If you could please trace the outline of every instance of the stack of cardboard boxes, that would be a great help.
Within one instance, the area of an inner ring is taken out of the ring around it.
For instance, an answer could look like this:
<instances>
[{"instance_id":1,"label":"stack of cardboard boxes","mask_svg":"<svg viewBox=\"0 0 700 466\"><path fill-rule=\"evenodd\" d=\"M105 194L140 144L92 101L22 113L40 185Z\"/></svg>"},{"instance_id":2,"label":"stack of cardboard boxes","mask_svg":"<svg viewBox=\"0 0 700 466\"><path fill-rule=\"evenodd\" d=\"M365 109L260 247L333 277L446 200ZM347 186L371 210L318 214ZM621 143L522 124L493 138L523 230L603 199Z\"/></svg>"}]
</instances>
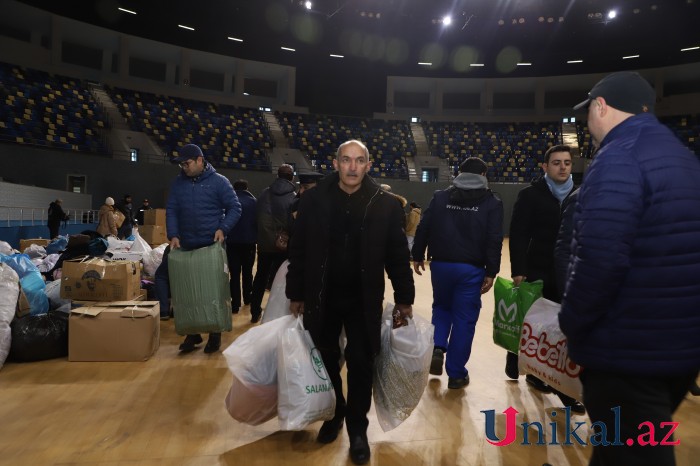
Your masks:
<instances>
[{"instance_id":1,"label":"stack of cardboard boxes","mask_svg":"<svg viewBox=\"0 0 700 466\"><path fill-rule=\"evenodd\" d=\"M149 359L159 347L160 325L160 313L158 301L141 301L143 295L140 289L140 263L132 261L111 261L95 258L68 260L63 262L61 281L61 298L70 299L81 306L72 309L69 321L69 361L141 361Z\"/></svg>"},{"instance_id":2,"label":"stack of cardboard boxes","mask_svg":"<svg viewBox=\"0 0 700 466\"><path fill-rule=\"evenodd\" d=\"M144 225L139 226L139 233L142 238L154 248L168 241L166 230L166 209L152 209L144 211Z\"/></svg>"}]
</instances>

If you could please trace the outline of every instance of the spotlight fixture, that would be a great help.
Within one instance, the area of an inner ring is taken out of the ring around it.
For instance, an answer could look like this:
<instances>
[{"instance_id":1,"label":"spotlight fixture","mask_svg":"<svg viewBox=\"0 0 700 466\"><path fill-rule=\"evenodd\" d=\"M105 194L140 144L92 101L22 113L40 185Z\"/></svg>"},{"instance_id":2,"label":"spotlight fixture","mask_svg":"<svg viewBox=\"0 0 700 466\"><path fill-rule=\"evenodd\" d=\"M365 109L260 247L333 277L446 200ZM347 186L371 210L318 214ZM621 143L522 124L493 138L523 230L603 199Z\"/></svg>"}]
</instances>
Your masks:
<instances>
[{"instance_id":1,"label":"spotlight fixture","mask_svg":"<svg viewBox=\"0 0 700 466\"><path fill-rule=\"evenodd\" d=\"M430 62L418 62L418 65L423 66L432 66L432 63Z\"/></svg>"},{"instance_id":2,"label":"spotlight fixture","mask_svg":"<svg viewBox=\"0 0 700 466\"><path fill-rule=\"evenodd\" d=\"M311 10L312 6L312 2L310 1L306 1L304 5L307 10Z\"/></svg>"},{"instance_id":3,"label":"spotlight fixture","mask_svg":"<svg viewBox=\"0 0 700 466\"><path fill-rule=\"evenodd\" d=\"M700 49L700 46L692 46L694 47L690 47L681 49L682 52L691 51Z\"/></svg>"},{"instance_id":4,"label":"spotlight fixture","mask_svg":"<svg viewBox=\"0 0 700 466\"><path fill-rule=\"evenodd\" d=\"M293 48L285 47L284 46L280 47L281 49L287 51L293 52L297 51Z\"/></svg>"},{"instance_id":5,"label":"spotlight fixture","mask_svg":"<svg viewBox=\"0 0 700 466\"><path fill-rule=\"evenodd\" d=\"M629 56L623 56L622 59L629 59L638 58L641 56L639 55L631 55Z\"/></svg>"},{"instance_id":6,"label":"spotlight fixture","mask_svg":"<svg viewBox=\"0 0 700 466\"><path fill-rule=\"evenodd\" d=\"M568 60L567 63L568 64L582 63L584 61L580 59L576 59L578 60Z\"/></svg>"},{"instance_id":7,"label":"spotlight fixture","mask_svg":"<svg viewBox=\"0 0 700 466\"><path fill-rule=\"evenodd\" d=\"M192 27L184 25L178 24L178 28L179 26L180 28L192 31L194 31L196 30Z\"/></svg>"},{"instance_id":8,"label":"spotlight fixture","mask_svg":"<svg viewBox=\"0 0 700 466\"><path fill-rule=\"evenodd\" d=\"M607 18L610 19L615 19L617 15L617 14L616 10L610 10L607 14Z\"/></svg>"},{"instance_id":9,"label":"spotlight fixture","mask_svg":"<svg viewBox=\"0 0 700 466\"><path fill-rule=\"evenodd\" d=\"M243 39L238 38L234 37L229 37L231 36L227 37L229 40L237 42L243 42Z\"/></svg>"},{"instance_id":10,"label":"spotlight fixture","mask_svg":"<svg viewBox=\"0 0 700 466\"><path fill-rule=\"evenodd\" d=\"M447 15L443 17L442 20L443 25L448 26L452 23L452 19L451 16Z\"/></svg>"},{"instance_id":11,"label":"spotlight fixture","mask_svg":"<svg viewBox=\"0 0 700 466\"><path fill-rule=\"evenodd\" d=\"M138 14L134 11L126 9L119 7L118 8L119 12L120 11L134 15Z\"/></svg>"}]
</instances>

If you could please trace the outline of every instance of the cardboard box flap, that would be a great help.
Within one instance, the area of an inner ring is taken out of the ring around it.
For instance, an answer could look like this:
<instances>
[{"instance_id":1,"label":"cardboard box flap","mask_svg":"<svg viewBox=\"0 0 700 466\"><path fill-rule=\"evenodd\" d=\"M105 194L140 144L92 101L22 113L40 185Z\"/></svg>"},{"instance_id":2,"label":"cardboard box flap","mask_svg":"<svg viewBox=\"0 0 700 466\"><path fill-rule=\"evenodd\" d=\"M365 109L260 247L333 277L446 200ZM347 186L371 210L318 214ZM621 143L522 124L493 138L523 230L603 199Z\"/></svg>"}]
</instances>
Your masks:
<instances>
[{"instance_id":1,"label":"cardboard box flap","mask_svg":"<svg viewBox=\"0 0 700 466\"><path fill-rule=\"evenodd\" d=\"M157 302L156 305L147 306L141 305L133 305L124 307L121 311L121 318L142 318L151 316L155 317L159 316L159 306Z\"/></svg>"},{"instance_id":2,"label":"cardboard box flap","mask_svg":"<svg viewBox=\"0 0 700 466\"><path fill-rule=\"evenodd\" d=\"M99 315L103 311L107 308L104 307L94 306L85 306L71 309L71 314L77 314L85 316L95 317Z\"/></svg>"}]
</instances>

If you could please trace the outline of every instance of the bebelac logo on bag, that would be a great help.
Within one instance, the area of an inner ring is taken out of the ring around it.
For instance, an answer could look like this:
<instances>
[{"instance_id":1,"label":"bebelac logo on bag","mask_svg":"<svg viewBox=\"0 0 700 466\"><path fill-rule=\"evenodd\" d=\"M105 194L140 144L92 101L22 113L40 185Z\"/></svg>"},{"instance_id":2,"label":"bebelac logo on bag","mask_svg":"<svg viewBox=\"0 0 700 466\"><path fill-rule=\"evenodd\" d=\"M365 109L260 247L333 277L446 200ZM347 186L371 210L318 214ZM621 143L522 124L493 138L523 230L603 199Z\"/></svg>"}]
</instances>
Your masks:
<instances>
[{"instance_id":1,"label":"bebelac logo on bag","mask_svg":"<svg viewBox=\"0 0 700 466\"><path fill-rule=\"evenodd\" d=\"M558 372L564 373L573 378L578 377L582 369L579 365L572 361L568 356L567 340L564 338L554 343L550 343L546 332L543 332L538 335L534 333L532 327L529 323L525 322L523 325L520 351L528 357L536 359L552 368ZM537 375L542 377L542 373Z\"/></svg>"},{"instance_id":2,"label":"bebelac logo on bag","mask_svg":"<svg viewBox=\"0 0 700 466\"><path fill-rule=\"evenodd\" d=\"M328 376L325 369L321 355L317 348L313 347L310 352L310 356L313 369L316 375L322 380L326 382L314 385L307 385L305 388L307 394L333 391L333 384L328 380Z\"/></svg>"}]
</instances>

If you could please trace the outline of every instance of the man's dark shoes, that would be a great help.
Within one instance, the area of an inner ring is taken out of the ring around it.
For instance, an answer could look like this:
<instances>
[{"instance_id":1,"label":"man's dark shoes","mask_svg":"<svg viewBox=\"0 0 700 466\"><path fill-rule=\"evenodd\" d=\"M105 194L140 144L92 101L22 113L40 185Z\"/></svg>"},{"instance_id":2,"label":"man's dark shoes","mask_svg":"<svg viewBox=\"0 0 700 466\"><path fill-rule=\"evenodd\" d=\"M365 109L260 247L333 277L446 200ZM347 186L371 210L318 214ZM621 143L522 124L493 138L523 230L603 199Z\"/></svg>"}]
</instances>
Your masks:
<instances>
[{"instance_id":1,"label":"man's dark shoes","mask_svg":"<svg viewBox=\"0 0 700 466\"><path fill-rule=\"evenodd\" d=\"M541 392L546 393L551 393L552 389L549 385L544 382L536 377L529 374L526 377L526 382L535 389Z\"/></svg>"},{"instance_id":2,"label":"man's dark shoes","mask_svg":"<svg viewBox=\"0 0 700 466\"><path fill-rule=\"evenodd\" d=\"M363 465L368 463L370 458L370 450L368 442L366 435L354 435L350 437L350 447L349 451L350 457L354 465Z\"/></svg>"},{"instance_id":3,"label":"man's dark shoes","mask_svg":"<svg viewBox=\"0 0 700 466\"><path fill-rule=\"evenodd\" d=\"M221 345L221 333L210 333L207 343L204 349L204 353L210 354L215 352L219 350Z\"/></svg>"},{"instance_id":4,"label":"man's dark shoes","mask_svg":"<svg viewBox=\"0 0 700 466\"><path fill-rule=\"evenodd\" d=\"M251 313L251 323L258 323L261 317L261 313Z\"/></svg>"},{"instance_id":5,"label":"man's dark shoes","mask_svg":"<svg viewBox=\"0 0 700 466\"><path fill-rule=\"evenodd\" d=\"M448 380L448 388L451 389L459 389L464 387L469 384L470 379L468 374L466 377L462 378L455 378L449 377Z\"/></svg>"},{"instance_id":6,"label":"man's dark shoes","mask_svg":"<svg viewBox=\"0 0 700 466\"><path fill-rule=\"evenodd\" d=\"M513 353L507 352L507 359L505 368L505 372L508 377L516 381L519 377L518 362L518 356Z\"/></svg>"},{"instance_id":7,"label":"man's dark shoes","mask_svg":"<svg viewBox=\"0 0 700 466\"><path fill-rule=\"evenodd\" d=\"M444 357L444 350L440 348L434 348L431 362L429 372L431 375L435 375L437 376L442 375L443 371Z\"/></svg>"},{"instance_id":8,"label":"man's dark shoes","mask_svg":"<svg viewBox=\"0 0 700 466\"><path fill-rule=\"evenodd\" d=\"M560 392L555 392L560 399L565 407L569 407L571 412L577 414L585 414L586 410L583 404L571 397Z\"/></svg>"},{"instance_id":9,"label":"man's dark shoes","mask_svg":"<svg viewBox=\"0 0 700 466\"><path fill-rule=\"evenodd\" d=\"M198 334L194 335L187 335L183 343L179 347L180 352L184 353L188 353L194 351L195 345L199 344L203 342L201 335Z\"/></svg>"},{"instance_id":10,"label":"man's dark shoes","mask_svg":"<svg viewBox=\"0 0 700 466\"><path fill-rule=\"evenodd\" d=\"M336 440L343 426L343 417L334 417L333 419L324 422L321 427L318 434L317 438L317 442L325 444L331 443Z\"/></svg>"}]
</instances>

